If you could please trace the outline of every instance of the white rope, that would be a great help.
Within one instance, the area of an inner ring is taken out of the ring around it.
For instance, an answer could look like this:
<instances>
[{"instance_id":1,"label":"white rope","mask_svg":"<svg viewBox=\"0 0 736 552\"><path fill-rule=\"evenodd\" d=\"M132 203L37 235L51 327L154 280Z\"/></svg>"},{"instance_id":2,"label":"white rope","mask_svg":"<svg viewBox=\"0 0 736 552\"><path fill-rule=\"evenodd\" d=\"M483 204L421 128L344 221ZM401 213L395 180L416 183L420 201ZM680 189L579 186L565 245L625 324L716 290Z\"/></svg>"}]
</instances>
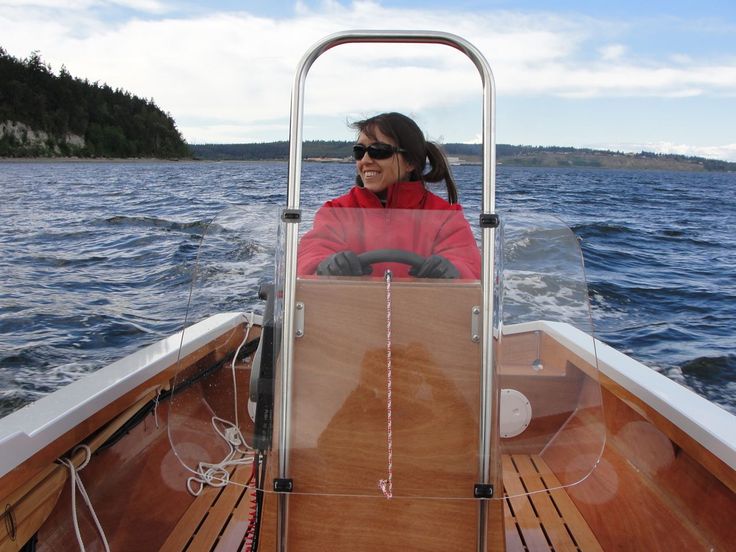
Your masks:
<instances>
[{"instance_id":1,"label":"white rope","mask_svg":"<svg viewBox=\"0 0 736 552\"><path fill-rule=\"evenodd\" d=\"M387 499L391 499L393 495L392 481L393 477L392 454L392 350L391 289L392 273L388 269L385 274L386 286L386 341L387 363L387 465L387 479L379 481L379 487Z\"/></svg>"},{"instance_id":2,"label":"white rope","mask_svg":"<svg viewBox=\"0 0 736 552\"><path fill-rule=\"evenodd\" d=\"M237 385L235 364L240 351L247 341L251 329L253 325L254 313L251 311L247 316L248 323L247 324L243 340L237 348L232 360L231 367L234 395L234 412L235 426L239 428L239 420L237 402Z\"/></svg>"},{"instance_id":3,"label":"white rope","mask_svg":"<svg viewBox=\"0 0 736 552\"><path fill-rule=\"evenodd\" d=\"M235 466L252 464L254 459L253 450L248 444L239 428L239 421L237 401L237 382L235 365L240 351L247 341L251 327L253 326L254 315L251 311L247 317L248 322L243 340L236 350L231 363L234 402L233 403L235 423L215 416L210 419L216 433L224 440L228 447L228 452L219 463L199 462L196 469L186 468L195 475L187 478L187 489L192 495L197 496L201 493L205 485L216 487L222 487L230 483L230 473L227 469ZM223 425L222 430L217 424ZM193 487L196 483L199 487Z\"/></svg>"},{"instance_id":4,"label":"white rope","mask_svg":"<svg viewBox=\"0 0 736 552\"><path fill-rule=\"evenodd\" d=\"M81 444L74 448L72 452L72 457L80 448L86 452L86 458L77 469L72 460L68 458L59 458L58 461L68 467L70 471L71 497L71 505L73 521L75 531L80 550L85 552L85 547L82 539L78 521L76 506L76 490L78 489L90 512L103 543L106 552L110 550L105 534L99 521L78 472L85 468L91 459L91 449L86 444Z\"/></svg>"},{"instance_id":5,"label":"white rope","mask_svg":"<svg viewBox=\"0 0 736 552\"><path fill-rule=\"evenodd\" d=\"M229 450L223 459L218 463L199 462L196 470L187 467L194 475L187 479L187 489L192 495L197 496L201 493L205 485L216 487L223 487L230 483L230 473L227 468L235 466L252 464L254 459L251 448L247 445L239 428L232 423L219 417L213 416L211 422L216 433L227 443ZM218 422L224 426L224 431L218 426ZM196 489L192 486L196 483L200 484ZM241 445L247 448L242 450Z\"/></svg>"}]
</instances>

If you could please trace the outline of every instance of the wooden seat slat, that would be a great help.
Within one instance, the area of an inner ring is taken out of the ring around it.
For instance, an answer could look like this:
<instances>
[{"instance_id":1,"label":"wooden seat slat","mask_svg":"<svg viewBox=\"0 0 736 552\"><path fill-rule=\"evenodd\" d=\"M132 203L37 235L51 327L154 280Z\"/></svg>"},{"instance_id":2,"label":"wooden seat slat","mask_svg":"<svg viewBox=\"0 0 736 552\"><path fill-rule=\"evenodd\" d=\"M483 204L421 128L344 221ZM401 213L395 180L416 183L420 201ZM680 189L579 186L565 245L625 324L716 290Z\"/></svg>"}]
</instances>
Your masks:
<instances>
[{"instance_id":1,"label":"wooden seat slat","mask_svg":"<svg viewBox=\"0 0 736 552\"><path fill-rule=\"evenodd\" d=\"M577 551L578 549L569 532L564 519L558 511L538 471L528 455L513 455L513 461L525 475L523 477L526 489L530 493L529 498L532 502L554 550L562 552Z\"/></svg>"},{"instance_id":2,"label":"wooden seat slat","mask_svg":"<svg viewBox=\"0 0 736 552\"><path fill-rule=\"evenodd\" d=\"M250 466L239 466L231 476L231 483L226 486L208 513L207 518L198 530L190 546L191 551L211 550L216 546L218 538L227 527L228 522L234 521L231 514L247 490L246 485L250 472Z\"/></svg>"},{"instance_id":3,"label":"wooden seat slat","mask_svg":"<svg viewBox=\"0 0 736 552\"><path fill-rule=\"evenodd\" d=\"M502 461L503 467L505 492L508 496L505 503L512 509L514 522L519 528L528 550L549 550L549 545L545 536L540 520L524 487L521 475L514 469L510 456L504 456Z\"/></svg>"}]
</instances>

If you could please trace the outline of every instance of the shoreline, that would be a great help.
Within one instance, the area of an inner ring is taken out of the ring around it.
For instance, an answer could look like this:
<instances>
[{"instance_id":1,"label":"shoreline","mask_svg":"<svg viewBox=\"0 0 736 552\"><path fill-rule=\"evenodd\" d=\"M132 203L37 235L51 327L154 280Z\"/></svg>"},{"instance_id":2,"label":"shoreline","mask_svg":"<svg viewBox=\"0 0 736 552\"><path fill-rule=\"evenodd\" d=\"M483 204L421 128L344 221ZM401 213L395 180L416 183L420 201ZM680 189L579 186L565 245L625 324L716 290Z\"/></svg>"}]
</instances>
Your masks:
<instances>
[{"instance_id":1,"label":"shoreline","mask_svg":"<svg viewBox=\"0 0 736 552\"><path fill-rule=\"evenodd\" d=\"M20 164L27 163L135 163L158 162L169 162L173 163L191 161L195 160L185 158L177 159L153 158L93 158L71 157L0 157L0 163L16 163Z\"/></svg>"},{"instance_id":2,"label":"shoreline","mask_svg":"<svg viewBox=\"0 0 736 552\"><path fill-rule=\"evenodd\" d=\"M68 157L0 157L0 164L50 164L138 164L155 163L159 164L204 163L241 163L245 164L262 163L274 163L285 164L289 161L285 159L206 159L186 158L176 159L154 158L90 158ZM570 169L624 171L645 171L687 173L702 173L706 174L719 173L727 174L735 171L721 170L707 170L698 165L672 166L668 167L652 165L648 166L634 166L637 164L615 166L575 164L565 165L540 164L536 163L521 163L517 158L510 162L502 158L497 160L497 168L532 168L549 170ZM344 161L311 159L302 159L302 163L317 164L328 164L333 163L348 164ZM453 163L451 167L464 166L483 166L480 162L471 161L467 162Z\"/></svg>"},{"instance_id":3,"label":"shoreline","mask_svg":"<svg viewBox=\"0 0 736 552\"><path fill-rule=\"evenodd\" d=\"M249 163L288 163L287 159L261 159L257 160L235 159L224 159L220 160L210 159L183 158L177 159L155 158L91 158L67 157L0 157L0 164L28 164L35 163L42 164L65 163L71 164L76 163L102 164L103 163L135 164L152 163L209 163L226 162ZM302 162L314 162L305 160Z\"/></svg>"}]
</instances>

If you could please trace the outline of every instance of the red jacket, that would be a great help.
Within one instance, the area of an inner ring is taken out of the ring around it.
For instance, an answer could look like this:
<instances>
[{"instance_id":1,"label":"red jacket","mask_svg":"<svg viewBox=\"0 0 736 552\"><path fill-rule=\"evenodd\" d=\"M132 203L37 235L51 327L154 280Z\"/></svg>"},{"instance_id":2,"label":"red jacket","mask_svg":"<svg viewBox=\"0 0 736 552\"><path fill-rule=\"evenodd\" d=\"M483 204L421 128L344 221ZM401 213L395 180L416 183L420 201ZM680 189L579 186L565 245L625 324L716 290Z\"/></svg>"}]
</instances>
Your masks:
<instances>
[{"instance_id":1,"label":"red jacket","mask_svg":"<svg viewBox=\"0 0 736 552\"><path fill-rule=\"evenodd\" d=\"M440 255L452 262L459 271L461 278L480 279L480 254L475 239L459 205L453 205L426 189L421 181L395 183L388 188L385 207L374 193L356 185L347 194L327 202L316 213L313 228L301 238L299 245L297 270L299 275L314 274L320 262L334 253L349 250L357 254L378 249L398 249L407 250L426 257L432 254ZM373 265L373 274L381 276L390 268L396 277L408 277L409 266L396 263L382 263Z\"/></svg>"}]
</instances>

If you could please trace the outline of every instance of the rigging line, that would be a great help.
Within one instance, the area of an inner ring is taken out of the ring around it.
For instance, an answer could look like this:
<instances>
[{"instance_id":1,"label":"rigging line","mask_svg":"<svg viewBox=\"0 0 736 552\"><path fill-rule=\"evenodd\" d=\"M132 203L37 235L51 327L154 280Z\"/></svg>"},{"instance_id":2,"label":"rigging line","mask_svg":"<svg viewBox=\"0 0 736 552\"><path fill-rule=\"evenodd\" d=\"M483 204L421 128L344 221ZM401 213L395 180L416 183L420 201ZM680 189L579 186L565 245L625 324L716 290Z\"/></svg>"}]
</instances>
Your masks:
<instances>
[{"instance_id":1,"label":"rigging line","mask_svg":"<svg viewBox=\"0 0 736 552\"><path fill-rule=\"evenodd\" d=\"M250 497L249 516L248 523L244 538L245 552L254 552L253 546L254 540L254 535L258 504L258 467L259 463L257 454L252 467L251 475L249 481L249 485L254 482L256 490L252 492Z\"/></svg>"},{"instance_id":2,"label":"rigging line","mask_svg":"<svg viewBox=\"0 0 736 552\"><path fill-rule=\"evenodd\" d=\"M258 452L255 457L254 462L255 488L255 500L252 504L251 514L245 540L246 547L244 552L257 552L259 543L259 539L263 507L264 492L263 485L266 479L267 472L266 468L267 456L266 452Z\"/></svg>"},{"instance_id":3,"label":"rigging line","mask_svg":"<svg viewBox=\"0 0 736 552\"><path fill-rule=\"evenodd\" d=\"M239 421L237 398L236 362L241 349L246 343L248 339L250 331L254 323L254 314L252 310L247 316L246 314L247 323L243 340L237 348L232 360L231 367L233 386L234 399L233 400L235 427L240 428Z\"/></svg>"},{"instance_id":4,"label":"rigging line","mask_svg":"<svg viewBox=\"0 0 736 552\"><path fill-rule=\"evenodd\" d=\"M386 354L387 376L387 479L380 480L378 485L386 498L390 500L393 496L393 464L392 425L392 328L391 313L392 315L391 300L391 288L392 274L391 270L386 270L385 276L386 286Z\"/></svg>"},{"instance_id":5,"label":"rigging line","mask_svg":"<svg viewBox=\"0 0 736 552\"><path fill-rule=\"evenodd\" d=\"M86 451L85 459L77 469L70 458L59 458L58 461L69 468L70 472L71 500L71 508L74 528L79 547L82 552L86 551L82 538L77 515L76 502L76 494L77 489L84 500L89 510L102 541L106 552L110 552L110 548L103 529L95 512L85 488L79 475L79 472L86 467L91 459L92 452L89 446L85 444L81 444L74 448L71 455L72 457L80 449Z\"/></svg>"}]
</instances>

